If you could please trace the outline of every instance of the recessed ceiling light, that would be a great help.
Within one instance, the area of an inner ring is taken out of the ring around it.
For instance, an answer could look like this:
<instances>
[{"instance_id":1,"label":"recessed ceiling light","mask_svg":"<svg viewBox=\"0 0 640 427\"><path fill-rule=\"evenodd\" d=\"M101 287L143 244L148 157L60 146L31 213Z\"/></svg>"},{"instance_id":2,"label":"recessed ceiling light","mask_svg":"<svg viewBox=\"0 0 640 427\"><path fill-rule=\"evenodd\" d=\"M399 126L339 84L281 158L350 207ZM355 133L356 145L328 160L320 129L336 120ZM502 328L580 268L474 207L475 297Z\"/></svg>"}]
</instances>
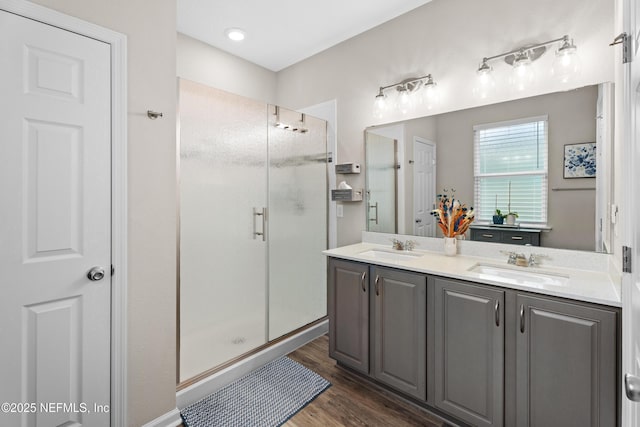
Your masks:
<instances>
[{"instance_id":1,"label":"recessed ceiling light","mask_svg":"<svg viewBox=\"0 0 640 427\"><path fill-rule=\"evenodd\" d=\"M225 34L230 40L235 41L241 41L245 39L245 33L242 29L236 28L229 28L225 30Z\"/></svg>"}]
</instances>

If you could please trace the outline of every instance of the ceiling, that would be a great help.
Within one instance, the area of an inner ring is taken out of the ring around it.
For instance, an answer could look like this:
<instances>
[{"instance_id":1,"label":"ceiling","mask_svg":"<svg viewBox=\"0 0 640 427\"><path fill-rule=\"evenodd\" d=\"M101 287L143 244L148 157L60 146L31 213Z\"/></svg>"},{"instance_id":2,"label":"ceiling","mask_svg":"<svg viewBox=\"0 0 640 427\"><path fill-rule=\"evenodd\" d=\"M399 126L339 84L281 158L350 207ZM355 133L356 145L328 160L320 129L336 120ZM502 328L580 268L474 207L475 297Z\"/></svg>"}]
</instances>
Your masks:
<instances>
[{"instance_id":1,"label":"ceiling","mask_svg":"<svg viewBox=\"0 0 640 427\"><path fill-rule=\"evenodd\" d=\"M177 31L185 34L273 71L278 71L426 3L431 0L268 0L177 0ZM240 28L246 32L246 40L234 43L225 36L225 30L232 27Z\"/></svg>"}]
</instances>

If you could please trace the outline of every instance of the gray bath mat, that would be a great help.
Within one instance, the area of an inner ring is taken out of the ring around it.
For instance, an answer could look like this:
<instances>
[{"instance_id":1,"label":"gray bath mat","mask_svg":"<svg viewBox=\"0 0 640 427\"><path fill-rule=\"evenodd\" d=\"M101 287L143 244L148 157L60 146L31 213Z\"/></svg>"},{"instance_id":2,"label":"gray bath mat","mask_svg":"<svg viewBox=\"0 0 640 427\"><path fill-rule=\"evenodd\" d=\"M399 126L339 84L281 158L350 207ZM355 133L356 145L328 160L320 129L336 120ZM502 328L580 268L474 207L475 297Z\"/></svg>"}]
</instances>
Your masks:
<instances>
[{"instance_id":1,"label":"gray bath mat","mask_svg":"<svg viewBox=\"0 0 640 427\"><path fill-rule=\"evenodd\" d=\"M185 427L212 427L216 426L233 427L273 427L282 425L289 419L331 385L327 380L287 357L282 357L245 376L197 402L185 408L181 412Z\"/></svg>"}]
</instances>

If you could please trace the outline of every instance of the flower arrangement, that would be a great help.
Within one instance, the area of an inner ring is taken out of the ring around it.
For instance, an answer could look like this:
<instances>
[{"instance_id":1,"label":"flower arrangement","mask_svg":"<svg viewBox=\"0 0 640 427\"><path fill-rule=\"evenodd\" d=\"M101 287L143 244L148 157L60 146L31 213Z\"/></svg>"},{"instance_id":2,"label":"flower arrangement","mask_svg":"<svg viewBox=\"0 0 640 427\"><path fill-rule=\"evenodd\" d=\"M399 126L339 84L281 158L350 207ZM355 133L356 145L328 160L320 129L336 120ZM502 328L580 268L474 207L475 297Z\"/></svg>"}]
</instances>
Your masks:
<instances>
[{"instance_id":1,"label":"flower arrangement","mask_svg":"<svg viewBox=\"0 0 640 427\"><path fill-rule=\"evenodd\" d=\"M436 217L438 225L442 231L444 236L452 238L458 235L463 235L468 229L475 218L475 214L473 208L469 208L454 197L455 190L452 190L451 198L446 194L447 190L445 189L443 194L438 194L438 208L433 210L431 214Z\"/></svg>"}]
</instances>

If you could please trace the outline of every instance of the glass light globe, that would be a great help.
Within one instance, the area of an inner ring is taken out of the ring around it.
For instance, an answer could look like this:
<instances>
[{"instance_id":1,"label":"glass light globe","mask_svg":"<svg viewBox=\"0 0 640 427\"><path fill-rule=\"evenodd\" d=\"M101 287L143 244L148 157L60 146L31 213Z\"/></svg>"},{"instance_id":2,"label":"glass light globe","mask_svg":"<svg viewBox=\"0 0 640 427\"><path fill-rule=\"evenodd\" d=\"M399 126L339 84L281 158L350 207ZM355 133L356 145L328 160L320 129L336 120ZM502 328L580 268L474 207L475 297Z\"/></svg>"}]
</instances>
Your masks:
<instances>
[{"instance_id":1,"label":"glass light globe","mask_svg":"<svg viewBox=\"0 0 640 427\"><path fill-rule=\"evenodd\" d=\"M405 115L412 111L413 107L413 102L412 97L408 90L404 89L399 91L397 101L397 108L402 115Z\"/></svg>"},{"instance_id":2,"label":"glass light globe","mask_svg":"<svg viewBox=\"0 0 640 427\"><path fill-rule=\"evenodd\" d=\"M432 109L434 105L438 102L438 92L436 83L433 82L433 80L429 79L422 89L422 102L428 109Z\"/></svg>"},{"instance_id":3,"label":"glass light globe","mask_svg":"<svg viewBox=\"0 0 640 427\"><path fill-rule=\"evenodd\" d=\"M473 92L475 96L482 99L486 99L493 91L495 88L495 80L493 76L492 69L486 62L484 62L477 71L476 85L474 88Z\"/></svg>"},{"instance_id":4,"label":"glass light globe","mask_svg":"<svg viewBox=\"0 0 640 427\"><path fill-rule=\"evenodd\" d=\"M511 83L514 89L518 91L523 91L529 88L529 87L534 80L534 74L531 61L528 55L526 54L517 54L513 64L513 68L511 76Z\"/></svg>"},{"instance_id":5,"label":"glass light globe","mask_svg":"<svg viewBox=\"0 0 640 427\"><path fill-rule=\"evenodd\" d=\"M381 91L375 98L373 106L373 115L375 119L382 119L387 109L387 100L385 95Z\"/></svg>"},{"instance_id":6,"label":"glass light globe","mask_svg":"<svg viewBox=\"0 0 640 427\"><path fill-rule=\"evenodd\" d=\"M568 83L579 74L580 68L580 62L575 45L571 44L566 40L556 53L556 57L553 63L552 70L551 69L552 76L562 83Z\"/></svg>"}]
</instances>

